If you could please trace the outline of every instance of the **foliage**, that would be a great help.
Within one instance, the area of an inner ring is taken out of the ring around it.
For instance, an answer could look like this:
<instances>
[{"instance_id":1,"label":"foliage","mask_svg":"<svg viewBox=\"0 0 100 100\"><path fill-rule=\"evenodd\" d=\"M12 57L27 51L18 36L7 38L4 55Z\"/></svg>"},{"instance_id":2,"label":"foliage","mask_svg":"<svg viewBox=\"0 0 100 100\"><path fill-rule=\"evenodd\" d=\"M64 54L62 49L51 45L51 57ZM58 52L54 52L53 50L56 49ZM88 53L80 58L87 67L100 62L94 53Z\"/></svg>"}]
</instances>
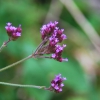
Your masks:
<instances>
[{"instance_id":1,"label":"foliage","mask_svg":"<svg viewBox=\"0 0 100 100\"><path fill-rule=\"evenodd\" d=\"M65 34L69 37L67 38L69 39L65 40L65 44L67 44L67 48L65 50L63 54L63 56L68 58L69 60L68 62L64 62L60 63L55 60L47 59L30 59L12 68L2 72L0 72L0 81L7 82L25 84L31 84L45 86L49 87L51 81L55 74L59 74L60 73L67 78L67 82L66 80L65 83L64 91L59 94L49 92L51 91L40 90L32 88L22 88L6 86L0 85L0 100L99 100L100 96L100 78L100 71L100 62L99 55L92 43L92 42L87 34L82 30L68 10L64 5L60 15L61 16L54 16L54 17L56 21L59 17L59 24L60 26L65 28ZM8 37L4 28L7 22L11 22L15 25L18 26L20 23L22 26L22 35L17 41L11 42L10 42L4 50L0 54L0 68L2 68L23 58L29 55L34 51L37 46L41 41L40 30L40 28L45 21L45 20L47 16L46 16L49 12L50 6L53 4L48 0L49 1L43 0L1 0L0 3L0 44L1 46L4 41L8 40ZM100 27L99 29L100 20L98 12L91 4L91 3L86 1L74 0L77 5L83 14L93 26L93 27L97 32L99 36L100 33ZM48 22L53 20L51 17L51 19L47 18ZM58 12L57 10L56 13Z\"/></svg>"}]
</instances>

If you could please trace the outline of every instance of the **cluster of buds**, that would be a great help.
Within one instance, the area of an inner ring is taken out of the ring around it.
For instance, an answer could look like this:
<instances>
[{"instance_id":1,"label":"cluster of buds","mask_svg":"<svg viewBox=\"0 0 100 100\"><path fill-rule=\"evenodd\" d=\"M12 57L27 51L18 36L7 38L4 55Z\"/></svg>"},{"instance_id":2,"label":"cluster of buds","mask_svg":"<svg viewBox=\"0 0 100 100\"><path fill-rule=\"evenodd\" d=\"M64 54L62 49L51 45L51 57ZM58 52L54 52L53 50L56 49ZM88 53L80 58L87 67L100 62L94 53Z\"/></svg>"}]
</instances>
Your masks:
<instances>
[{"instance_id":1,"label":"cluster of buds","mask_svg":"<svg viewBox=\"0 0 100 100\"><path fill-rule=\"evenodd\" d=\"M5 27L6 30L8 35L9 36L11 40L15 40L19 37L21 36L22 28L21 30L21 25L20 25L17 27L11 25L13 24L8 22L6 26Z\"/></svg>"},{"instance_id":2,"label":"cluster of buds","mask_svg":"<svg viewBox=\"0 0 100 100\"><path fill-rule=\"evenodd\" d=\"M36 52L37 56L39 53L40 55L47 54L51 54L51 56L47 58L51 58L56 60L60 62L64 61L68 61L68 60L66 57L65 59L61 57L63 51L66 46L64 43L63 46L61 46L57 43L61 43L63 40L67 39L66 35L64 33L63 35L64 29L59 29L59 27L57 27L58 22L55 21L54 23L52 22L48 23L47 25L43 25L40 32L41 32L41 36L43 41L45 41L43 45L42 43L41 49L40 47L37 53Z\"/></svg>"},{"instance_id":3,"label":"cluster of buds","mask_svg":"<svg viewBox=\"0 0 100 100\"><path fill-rule=\"evenodd\" d=\"M53 91L57 93L62 92L62 88L64 85L62 82L67 79L65 77L61 77L61 74L57 74L59 75L56 75L54 79L51 81L51 85L48 89L48 90Z\"/></svg>"}]
</instances>

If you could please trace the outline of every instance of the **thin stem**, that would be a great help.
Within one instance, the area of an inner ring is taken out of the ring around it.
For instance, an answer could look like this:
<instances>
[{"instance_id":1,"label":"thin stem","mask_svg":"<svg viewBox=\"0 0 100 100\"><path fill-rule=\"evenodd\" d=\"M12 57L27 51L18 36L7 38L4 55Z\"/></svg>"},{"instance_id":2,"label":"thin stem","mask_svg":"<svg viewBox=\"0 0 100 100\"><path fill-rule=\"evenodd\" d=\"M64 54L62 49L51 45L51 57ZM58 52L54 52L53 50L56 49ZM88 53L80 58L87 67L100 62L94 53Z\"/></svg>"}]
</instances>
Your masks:
<instances>
[{"instance_id":1,"label":"thin stem","mask_svg":"<svg viewBox=\"0 0 100 100\"><path fill-rule=\"evenodd\" d=\"M52 57L44 56L37 56L37 58L45 58L52 59Z\"/></svg>"},{"instance_id":2,"label":"thin stem","mask_svg":"<svg viewBox=\"0 0 100 100\"><path fill-rule=\"evenodd\" d=\"M8 43L13 39L11 38L9 38L9 40L5 42L3 42L2 46L0 48L0 53L2 51L4 47L6 47Z\"/></svg>"},{"instance_id":3,"label":"thin stem","mask_svg":"<svg viewBox=\"0 0 100 100\"><path fill-rule=\"evenodd\" d=\"M0 53L2 51L4 47L5 47L7 46L3 43L1 47L0 48Z\"/></svg>"},{"instance_id":4,"label":"thin stem","mask_svg":"<svg viewBox=\"0 0 100 100\"><path fill-rule=\"evenodd\" d=\"M37 48L34 53L35 54L37 54L38 50L45 44L46 41L47 43L47 39L44 39Z\"/></svg>"},{"instance_id":5,"label":"thin stem","mask_svg":"<svg viewBox=\"0 0 100 100\"><path fill-rule=\"evenodd\" d=\"M36 57L35 56L35 55L38 51L45 43L46 41L47 43L47 39L44 39L44 41L42 41L33 54L28 56L28 57L25 58L12 64L0 69L0 73L1 72L16 65L30 58ZM6 42L5 45L11 40L9 39L10 40Z\"/></svg>"},{"instance_id":6,"label":"thin stem","mask_svg":"<svg viewBox=\"0 0 100 100\"><path fill-rule=\"evenodd\" d=\"M30 55L27 57L23 59L12 64L0 69L0 73L1 72L16 65L30 58L36 57L35 56L40 48L47 42L47 38L45 38L40 44L32 55ZM8 39L10 40L4 43L5 45L12 39Z\"/></svg>"},{"instance_id":7,"label":"thin stem","mask_svg":"<svg viewBox=\"0 0 100 100\"><path fill-rule=\"evenodd\" d=\"M3 82L0 82L0 84L5 85L17 87L21 87L34 88L41 89L45 89L45 86L40 86L32 85L28 85L16 84Z\"/></svg>"},{"instance_id":8,"label":"thin stem","mask_svg":"<svg viewBox=\"0 0 100 100\"><path fill-rule=\"evenodd\" d=\"M33 55L29 55L29 56L23 59L12 64L0 69L0 73L1 72L5 70L14 66L28 59L33 57Z\"/></svg>"}]
</instances>

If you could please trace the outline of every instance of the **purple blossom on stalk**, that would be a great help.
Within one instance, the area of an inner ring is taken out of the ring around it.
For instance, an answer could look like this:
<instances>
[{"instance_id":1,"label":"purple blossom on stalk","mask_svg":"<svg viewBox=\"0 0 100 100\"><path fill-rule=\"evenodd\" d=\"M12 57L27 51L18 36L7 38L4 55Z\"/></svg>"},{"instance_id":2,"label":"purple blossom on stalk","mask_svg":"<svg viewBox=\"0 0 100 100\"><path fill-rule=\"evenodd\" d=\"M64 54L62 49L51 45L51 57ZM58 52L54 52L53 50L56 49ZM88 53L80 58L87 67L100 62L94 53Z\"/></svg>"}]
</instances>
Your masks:
<instances>
[{"instance_id":1,"label":"purple blossom on stalk","mask_svg":"<svg viewBox=\"0 0 100 100\"><path fill-rule=\"evenodd\" d=\"M6 26L5 27L6 30L9 37L13 40L15 40L21 36L22 29L20 24L18 27L12 26L12 23L8 22Z\"/></svg>"},{"instance_id":2,"label":"purple blossom on stalk","mask_svg":"<svg viewBox=\"0 0 100 100\"><path fill-rule=\"evenodd\" d=\"M67 79L65 77L61 77L61 74L57 74L59 75L56 75L54 79L51 81L51 85L50 88L47 89L53 91L57 93L62 92L62 88L64 85L62 82Z\"/></svg>"},{"instance_id":3,"label":"purple blossom on stalk","mask_svg":"<svg viewBox=\"0 0 100 100\"><path fill-rule=\"evenodd\" d=\"M68 59L66 58L62 58L62 54L64 49L66 46L64 43L62 46L57 43L61 43L63 40L67 39L67 36L63 33L64 31L64 29L59 29L59 27L57 27L58 22L54 21L56 22L50 22L47 24L42 26L41 31L40 29L41 34L42 42L36 50L34 54L33 55L33 56L39 58L37 57L51 58L56 60L60 62L64 61L68 61ZM8 22L6 26L5 27L6 30L9 37L9 41L8 42L4 43L6 44L10 41L13 40L15 40L21 36L22 29L20 24L18 27L13 26L12 23ZM51 54L49 57L45 57L44 55L47 54Z\"/></svg>"},{"instance_id":4,"label":"purple blossom on stalk","mask_svg":"<svg viewBox=\"0 0 100 100\"><path fill-rule=\"evenodd\" d=\"M59 45L54 45L56 46L55 49L54 55L53 53L51 57L54 59L55 59L60 62L64 61L68 61L67 57L66 59L65 59L61 57L63 50L66 46L66 45L61 46Z\"/></svg>"},{"instance_id":5,"label":"purple blossom on stalk","mask_svg":"<svg viewBox=\"0 0 100 100\"><path fill-rule=\"evenodd\" d=\"M58 22L55 21L54 23L51 22L46 25L43 25L40 31L42 36L42 38L43 40L50 35L51 35L55 28L58 23Z\"/></svg>"},{"instance_id":6,"label":"purple blossom on stalk","mask_svg":"<svg viewBox=\"0 0 100 100\"><path fill-rule=\"evenodd\" d=\"M42 41L43 40L47 39L46 43L47 42L49 44L45 46L45 44L43 48L42 46L42 50L41 48L40 52L44 50L46 51L41 54L51 54L51 57L50 58L54 59L60 62L64 61L68 61L68 60L66 57L65 59L61 57L62 55L62 53L64 49L64 48L67 46L63 44L63 46L58 45L59 42L60 44L63 40L67 39L67 36L63 33L64 31L64 29L59 29L59 27L57 27L58 22L55 21L54 23L52 22L48 23L47 25L43 25L40 32L41 32Z\"/></svg>"}]
</instances>

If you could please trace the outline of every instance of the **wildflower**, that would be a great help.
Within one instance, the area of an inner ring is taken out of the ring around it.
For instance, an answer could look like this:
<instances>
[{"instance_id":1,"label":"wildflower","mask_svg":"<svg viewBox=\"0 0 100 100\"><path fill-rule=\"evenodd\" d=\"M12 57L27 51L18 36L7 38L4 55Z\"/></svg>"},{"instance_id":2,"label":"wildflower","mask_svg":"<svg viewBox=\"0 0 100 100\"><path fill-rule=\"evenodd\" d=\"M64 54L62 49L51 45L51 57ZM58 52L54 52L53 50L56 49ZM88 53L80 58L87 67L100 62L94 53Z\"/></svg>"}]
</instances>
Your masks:
<instances>
[{"instance_id":1,"label":"wildflower","mask_svg":"<svg viewBox=\"0 0 100 100\"><path fill-rule=\"evenodd\" d=\"M53 22L49 22L47 25L43 25L40 31L41 32L41 36L43 41L46 39L47 39L45 43L40 49L41 50L37 50L40 51L36 54L43 54L41 55L47 54L51 54L51 56L47 58L51 58L56 60L60 62L64 61L68 61L68 60L66 57L65 59L61 57L62 55L62 53L64 49L64 48L67 46L63 44L63 46L58 45L59 42L60 44L63 40L67 39L67 36L63 33L64 31L64 29L59 29L59 27L57 27L58 22L55 21L53 24Z\"/></svg>"},{"instance_id":2,"label":"wildflower","mask_svg":"<svg viewBox=\"0 0 100 100\"><path fill-rule=\"evenodd\" d=\"M65 59L61 57L63 50L66 46L67 45L59 46L61 45L57 45L55 46L55 50L54 55L53 53L51 57L54 59L55 59L60 62L64 61L68 61L68 59L66 57Z\"/></svg>"},{"instance_id":3,"label":"wildflower","mask_svg":"<svg viewBox=\"0 0 100 100\"><path fill-rule=\"evenodd\" d=\"M43 40L50 35L51 35L55 28L58 23L58 22L55 21L54 23L51 22L46 25L43 25L40 31L42 36L42 38Z\"/></svg>"},{"instance_id":4,"label":"wildflower","mask_svg":"<svg viewBox=\"0 0 100 100\"><path fill-rule=\"evenodd\" d=\"M21 30L21 25L17 26L19 27L12 26L12 23L8 22L6 26L5 27L6 30L9 37L13 40L15 40L21 36L22 28Z\"/></svg>"},{"instance_id":5,"label":"wildflower","mask_svg":"<svg viewBox=\"0 0 100 100\"><path fill-rule=\"evenodd\" d=\"M51 81L51 86L47 89L53 91L57 93L62 92L62 88L64 85L62 82L67 79L65 77L61 77L61 74L57 74L59 75L56 75L54 79Z\"/></svg>"}]
</instances>

